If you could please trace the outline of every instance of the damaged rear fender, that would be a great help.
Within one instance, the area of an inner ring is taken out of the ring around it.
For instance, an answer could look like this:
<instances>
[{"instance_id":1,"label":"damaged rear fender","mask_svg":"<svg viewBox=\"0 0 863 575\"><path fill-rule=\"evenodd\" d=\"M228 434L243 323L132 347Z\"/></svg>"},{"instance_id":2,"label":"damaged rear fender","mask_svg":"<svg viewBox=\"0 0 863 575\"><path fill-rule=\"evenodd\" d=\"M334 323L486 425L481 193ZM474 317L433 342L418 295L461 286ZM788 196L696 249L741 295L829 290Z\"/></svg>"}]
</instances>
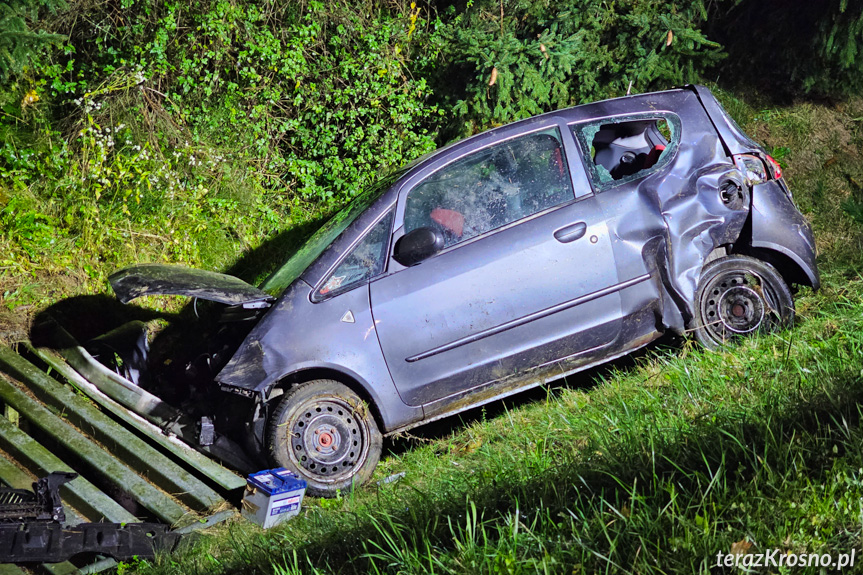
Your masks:
<instances>
[{"instance_id":1,"label":"damaged rear fender","mask_svg":"<svg viewBox=\"0 0 863 575\"><path fill-rule=\"evenodd\" d=\"M660 196L660 205L667 232L667 244L671 247L663 252L665 262L660 267L664 286L668 292L668 298L675 302L681 315L675 313L665 319L666 327L681 333L680 319L687 323L695 316L694 304L697 287L703 268L715 250L734 243L739 239L749 216L749 197L743 174L730 163L720 162L699 170L691 176L694 185L685 186L682 191L667 197ZM665 303L665 314L669 313L669 306Z\"/></svg>"},{"instance_id":2,"label":"damaged rear fender","mask_svg":"<svg viewBox=\"0 0 863 575\"><path fill-rule=\"evenodd\" d=\"M816 264L816 248L810 224L794 206L788 195L779 183L774 180L753 186L752 198L750 254L775 265L788 283L795 283L808 286L816 290L820 288L820 277Z\"/></svg>"}]
</instances>

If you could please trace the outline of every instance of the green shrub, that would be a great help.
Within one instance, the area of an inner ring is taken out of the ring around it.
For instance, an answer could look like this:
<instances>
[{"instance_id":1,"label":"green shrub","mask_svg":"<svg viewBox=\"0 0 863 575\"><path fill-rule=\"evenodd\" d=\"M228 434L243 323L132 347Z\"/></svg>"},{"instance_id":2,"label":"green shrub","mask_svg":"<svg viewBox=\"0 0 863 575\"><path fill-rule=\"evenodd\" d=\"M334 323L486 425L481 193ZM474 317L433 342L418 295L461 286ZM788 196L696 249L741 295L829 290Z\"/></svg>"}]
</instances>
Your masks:
<instances>
[{"instance_id":1,"label":"green shrub","mask_svg":"<svg viewBox=\"0 0 863 575\"><path fill-rule=\"evenodd\" d=\"M730 57L720 76L725 82L753 85L773 95L794 96L803 94L840 98L859 94L863 86L863 3L846 0L831 0L790 4L786 2L757 0L737 0L722 11L717 10L710 20L710 32L727 47Z\"/></svg>"},{"instance_id":2,"label":"green shrub","mask_svg":"<svg viewBox=\"0 0 863 575\"><path fill-rule=\"evenodd\" d=\"M19 73L28 64L32 57L39 49L62 40L64 36L47 33L43 31L32 31L30 25L31 21L35 20L40 8L54 10L65 4L62 0L0 0L0 79L6 79L10 73Z\"/></svg>"},{"instance_id":3,"label":"green shrub","mask_svg":"<svg viewBox=\"0 0 863 575\"><path fill-rule=\"evenodd\" d=\"M43 224L68 239L75 270L86 269L85 289L100 289L105 275L118 266L137 261L160 260L222 269L231 266L243 252L259 247L285 229L336 209L380 175L432 149L441 112L429 102L430 90L424 78L412 76L411 67L431 61L435 54L423 48L427 13L408 3L391 3L385 11L371 1L362 6L207 0L180 5L149 0L124 0L121 7L79 1L43 24L49 29L68 35L68 43L26 74L9 78L0 94L0 208L13 198L25 197L35 220L21 229L19 216L2 218L4 247L30 269L49 270L58 254L39 249ZM261 270L250 270L250 277L260 277Z\"/></svg>"},{"instance_id":4,"label":"green shrub","mask_svg":"<svg viewBox=\"0 0 863 575\"><path fill-rule=\"evenodd\" d=\"M313 1L307 3L200 1L189 6L145 0L125 0L124 20L104 34L95 34L103 18L91 18L93 29L78 29L71 37L72 50L53 67L55 92L71 90L97 95L91 87L124 69L129 77L141 74L139 111L149 106L156 120L161 113L169 123L184 128L193 142L236 151L240 159L251 160L265 187L283 192L289 190L319 201L344 201L389 168L396 167L433 148L436 108L426 102L431 92L423 78L414 79L406 67L416 40L413 34L419 11L406 6L393 14L376 8L374 2L362 7L329 6ZM92 100L96 104L108 99L100 96Z\"/></svg>"},{"instance_id":5,"label":"green shrub","mask_svg":"<svg viewBox=\"0 0 863 575\"><path fill-rule=\"evenodd\" d=\"M468 123L467 132L508 122L542 112L599 99L625 95L630 87L637 92L669 87L697 80L700 72L723 57L720 46L700 32L708 14L703 2L625 0L611 3L599 0L573 0L551 3L522 0L478 0L457 16L452 10L444 30L446 59L467 82L463 93L454 95L454 109L460 118Z\"/></svg>"}]
</instances>

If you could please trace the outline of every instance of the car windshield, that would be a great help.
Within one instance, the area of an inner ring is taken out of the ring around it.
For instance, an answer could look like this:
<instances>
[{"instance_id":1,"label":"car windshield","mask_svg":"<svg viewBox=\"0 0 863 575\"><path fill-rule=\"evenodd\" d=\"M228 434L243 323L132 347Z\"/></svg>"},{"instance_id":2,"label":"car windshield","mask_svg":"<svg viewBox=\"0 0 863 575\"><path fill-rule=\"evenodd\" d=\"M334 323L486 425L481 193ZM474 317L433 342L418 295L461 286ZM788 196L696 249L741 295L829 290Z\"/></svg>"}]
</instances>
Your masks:
<instances>
[{"instance_id":1,"label":"car windshield","mask_svg":"<svg viewBox=\"0 0 863 575\"><path fill-rule=\"evenodd\" d=\"M274 273L262 284L261 289L272 295L278 296L314 262L335 239L352 223L404 173L404 168L383 178L352 200L350 204L338 212L320 228Z\"/></svg>"}]
</instances>

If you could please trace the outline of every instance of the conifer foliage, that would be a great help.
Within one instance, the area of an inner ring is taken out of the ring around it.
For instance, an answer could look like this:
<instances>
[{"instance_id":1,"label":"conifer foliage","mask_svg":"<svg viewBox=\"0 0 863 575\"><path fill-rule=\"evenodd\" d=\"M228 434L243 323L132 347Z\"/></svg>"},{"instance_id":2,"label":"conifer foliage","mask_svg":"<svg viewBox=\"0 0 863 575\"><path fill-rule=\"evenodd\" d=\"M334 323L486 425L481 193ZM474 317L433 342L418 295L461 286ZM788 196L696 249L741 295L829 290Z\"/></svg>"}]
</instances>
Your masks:
<instances>
[{"instance_id":1,"label":"conifer foliage","mask_svg":"<svg viewBox=\"0 0 863 575\"><path fill-rule=\"evenodd\" d=\"M0 79L7 77L10 72L20 72L37 49L48 44L60 41L65 37L61 35L32 30L27 23L35 20L40 8L55 9L63 4L62 0L0 0Z\"/></svg>"},{"instance_id":2,"label":"conifer foliage","mask_svg":"<svg viewBox=\"0 0 863 575\"><path fill-rule=\"evenodd\" d=\"M803 94L836 97L858 94L863 87L863 3L858 0L827 0L793 3L782 0L737 0L712 15L709 25L710 33L727 48L730 57L721 71L721 80L727 84L741 83L756 86L769 93L793 96Z\"/></svg>"}]
</instances>

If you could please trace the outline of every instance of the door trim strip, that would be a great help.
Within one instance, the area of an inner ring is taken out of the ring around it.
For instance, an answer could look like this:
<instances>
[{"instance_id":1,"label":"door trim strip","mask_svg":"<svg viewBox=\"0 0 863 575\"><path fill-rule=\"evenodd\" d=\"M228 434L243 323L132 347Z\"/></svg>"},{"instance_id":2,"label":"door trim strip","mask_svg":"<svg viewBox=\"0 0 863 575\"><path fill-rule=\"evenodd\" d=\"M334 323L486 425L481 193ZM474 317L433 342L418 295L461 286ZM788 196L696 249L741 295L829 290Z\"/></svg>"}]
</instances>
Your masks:
<instances>
[{"instance_id":1,"label":"door trim strip","mask_svg":"<svg viewBox=\"0 0 863 575\"><path fill-rule=\"evenodd\" d=\"M503 332L585 303L638 284L651 278L650 274L645 274L579 297L510 321L477 333L459 339L413 356L406 358L405 361L412 363L456 348Z\"/></svg>"}]
</instances>

